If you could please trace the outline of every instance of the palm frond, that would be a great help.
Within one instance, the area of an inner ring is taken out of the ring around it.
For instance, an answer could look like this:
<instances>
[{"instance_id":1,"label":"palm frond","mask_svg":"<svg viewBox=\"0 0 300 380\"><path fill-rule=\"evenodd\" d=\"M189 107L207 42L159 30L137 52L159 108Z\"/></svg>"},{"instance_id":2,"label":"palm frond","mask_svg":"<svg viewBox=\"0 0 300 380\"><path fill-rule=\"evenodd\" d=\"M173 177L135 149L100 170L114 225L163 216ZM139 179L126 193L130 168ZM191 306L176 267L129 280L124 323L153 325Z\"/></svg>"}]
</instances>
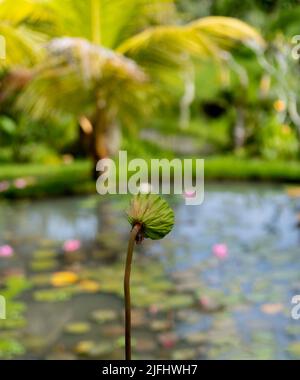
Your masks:
<instances>
[{"instance_id":1,"label":"palm frond","mask_svg":"<svg viewBox=\"0 0 300 380\"><path fill-rule=\"evenodd\" d=\"M31 65L37 62L41 57L43 52L41 46L42 43L45 42L45 36L39 33L32 30L25 25L21 25L17 27L13 26L9 24L0 22L0 35L4 36L6 47L6 58L0 61L0 68L16 65L24 64L27 65Z\"/></svg>"},{"instance_id":2,"label":"palm frond","mask_svg":"<svg viewBox=\"0 0 300 380\"><path fill-rule=\"evenodd\" d=\"M144 85L147 79L145 74L133 61L118 54L108 49L102 48L85 40L77 38L63 38L53 40L48 46L48 53L44 63L38 67L36 76L17 101L17 107L24 109L36 118L55 117L62 114L71 114L77 117L82 114L91 114L98 103L102 101L107 108L122 107L127 103L133 102L134 93L138 97L139 87Z\"/></svg>"},{"instance_id":3,"label":"palm frond","mask_svg":"<svg viewBox=\"0 0 300 380\"><path fill-rule=\"evenodd\" d=\"M95 18L99 27L98 33L99 39L98 43L109 48L114 48L131 36L151 24L163 21L160 19L155 20L155 17L170 16L174 5L174 0L101 0L97 1L89 0L82 1L76 0L51 0L51 10L55 15L54 22L52 25L52 37L57 36L81 37L93 41L94 30L93 32L94 22Z\"/></svg>"},{"instance_id":4,"label":"palm frond","mask_svg":"<svg viewBox=\"0 0 300 380\"><path fill-rule=\"evenodd\" d=\"M0 0L0 34L4 37L6 44L6 59L0 61L0 67L6 67L11 65L20 64L30 65L36 63L40 57L42 52L41 46L47 39L47 35L43 33L39 25L52 23L54 15L51 9L49 0L16 0L12 1L6 0Z\"/></svg>"},{"instance_id":5,"label":"palm frond","mask_svg":"<svg viewBox=\"0 0 300 380\"><path fill-rule=\"evenodd\" d=\"M261 48L265 46L265 42L259 33L255 29L244 22L234 18L229 17L213 16L209 16L195 21L188 24L187 28L191 30L200 34L205 35L210 39L210 41L216 44L221 48L227 48L228 46L232 46L232 43L237 42L241 42L245 44L250 43L252 47L254 43L258 47L256 48Z\"/></svg>"},{"instance_id":6,"label":"palm frond","mask_svg":"<svg viewBox=\"0 0 300 380\"><path fill-rule=\"evenodd\" d=\"M127 40L118 47L118 51L135 59L143 66L149 62L155 65L167 67L172 66L181 66L186 59L187 55L201 59L214 58L215 60L222 59L222 50L231 48L233 44L239 42L247 44L251 41L255 45L263 48L264 42L258 32L244 22L235 19L223 17L207 17L183 26L160 26L148 29Z\"/></svg>"},{"instance_id":7,"label":"palm frond","mask_svg":"<svg viewBox=\"0 0 300 380\"><path fill-rule=\"evenodd\" d=\"M54 21L54 14L52 8L51 1L47 0L0 0L0 21L4 20L9 23L13 25L17 26L24 22L24 21L32 23L41 22L48 23Z\"/></svg>"}]
</instances>

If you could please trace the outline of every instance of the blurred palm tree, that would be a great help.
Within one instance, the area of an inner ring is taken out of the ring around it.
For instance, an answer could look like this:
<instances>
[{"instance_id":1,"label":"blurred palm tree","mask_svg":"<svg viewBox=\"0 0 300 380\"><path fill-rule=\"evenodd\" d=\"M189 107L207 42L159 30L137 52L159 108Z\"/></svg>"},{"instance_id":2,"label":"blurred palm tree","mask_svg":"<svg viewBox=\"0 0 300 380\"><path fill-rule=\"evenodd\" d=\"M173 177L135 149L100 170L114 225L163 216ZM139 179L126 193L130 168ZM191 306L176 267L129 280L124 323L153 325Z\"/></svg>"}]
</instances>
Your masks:
<instances>
[{"instance_id":1,"label":"blurred palm tree","mask_svg":"<svg viewBox=\"0 0 300 380\"><path fill-rule=\"evenodd\" d=\"M17 0L21 9L25 3L38 4L38 8L32 7L32 17L28 7L28 15L25 19L26 28L34 28L33 35L53 37L64 36L69 37L56 38L46 46L46 57L32 70L32 78L18 100L18 106L29 111L36 117L50 117L68 114L78 118L83 131L89 136L90 147L95 161L114 152L109 143L115 140L113 136L119 121L137 115L140 111L145 109L148 102L146 95L157 87L161 89L163 85L171 86L177 72L189 72L193 59L212 59L222 67L228 60L227 52L238 42L262 47L264 43L259 34L247 24L233 18L217 17L207 17L181 26L175 10L174 1L168 0L91 0L87 1L67 0L39 0L34 2ZM48 14L43 18L43 12L39 12L39 18L33 13L44 6ZM7 0L1 0L0 5L0 16L2 6ZM155 91L158 97L161 91Z\"/></svg>"}]
</instances>

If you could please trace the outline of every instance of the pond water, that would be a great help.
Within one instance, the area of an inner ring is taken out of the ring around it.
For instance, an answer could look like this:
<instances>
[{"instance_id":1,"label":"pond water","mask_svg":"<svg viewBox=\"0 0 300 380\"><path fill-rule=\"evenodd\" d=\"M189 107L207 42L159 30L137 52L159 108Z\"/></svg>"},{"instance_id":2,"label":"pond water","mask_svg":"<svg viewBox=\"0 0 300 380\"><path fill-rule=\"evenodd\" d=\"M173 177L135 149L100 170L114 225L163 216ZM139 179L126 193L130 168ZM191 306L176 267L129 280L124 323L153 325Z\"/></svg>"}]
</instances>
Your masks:
<instances>
[{"instance_id":1,"label":"pond water","mask_svg":"<svg viewBox=\"0 0 300 380\"><path fill-rule=\"evenodd\" d=\"M300 358L300 320L291 319L291 297L300 293L300 231L296 224L296 216L299 211L299 202L288 197L283 188L274 186L240 185L225 184L207 185L204 204L200 206L186 206L182 197L168 197L175 211L176 224L172 232L162 241L147 241L135 250L132 280L134 358L207 359L278 359ZM124 212L130 198L121 196L107 198L91 196L86 197L0 203L0 246L10 245L15 253L0 258L0 294L6 298L7 320L0 320L0 358L92 358L123 359L123 321L122 278L129 227Z\"/></svg>"}]
</instances>

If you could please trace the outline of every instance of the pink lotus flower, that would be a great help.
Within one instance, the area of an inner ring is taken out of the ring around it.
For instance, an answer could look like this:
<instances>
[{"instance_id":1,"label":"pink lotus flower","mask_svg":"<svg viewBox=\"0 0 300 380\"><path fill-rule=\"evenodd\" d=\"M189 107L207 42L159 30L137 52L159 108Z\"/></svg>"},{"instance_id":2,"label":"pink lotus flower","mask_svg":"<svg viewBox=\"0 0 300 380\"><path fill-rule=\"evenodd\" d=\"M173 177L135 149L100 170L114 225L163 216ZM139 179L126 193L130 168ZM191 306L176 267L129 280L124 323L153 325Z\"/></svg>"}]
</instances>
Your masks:
<instances>
[{"instance_id":1,"label":"pink lotus flower","mask_svg":"<svg viewBox=\"0 0 300 380\"><path fill-rule=\"evenodd\" d=\"M81 242L78 240L69 240L64 243L63 248L65 252L73 252L79 250L81 246Z\"/></svg>"},{"instance_id":2,"label":"pink lotus flower","mask_svg":"<svg viewBox=\"0 0 300 380\"><path fill-rule=\"evenodd\" d=\"M23 189L24 188L28 185L27 181L23 178L19 178L14 181L14 186L19 189Z\"/></svg>"},{"instance_id":3,"label":"pink lotus flower","mask_svg":"<svg viewBox=\"0 0 300 380\"><path fill-rule=\"evenodd\" d=\"M8 245L2 245L4 246L0 246L0 257L9 257L13 255L14 251L12 247Z\"/></svg>"},{"instance_id":4,"label":"pink lotus flower","mask_svg":"<svg viewBox=\"0 0 300 380\"><path fill-rule=\"evenodd\" d=\"M227 245L222 243L223 244L215 244L212 249L213 255L219 259L226 259L228 256L228 249Z\"/></svg>"},{"instance_id":5,"label":"pink lotus flower","mask_svg":"<svg viewBox=\"0 0 300 380\"><path fill-rule=\"evenodd\" d=\"M155 305L151 305L149 308L149 310L150 314L155 315L159 312L159 308Z\"/></svg>"},{"instance_id":6,"label":"pink lotus flower","mask_svg":"<svg viewBox=\"0 0 300 380\"><path fill-rule=\"evenodd\" d=\"M2 192L6 191L9 187L9 182L7 181L4 181L0 182L0 192Z\"/></svg>"},{"instance_id":7,"label":"pink lotus flower","mask_svg":"<svg viewBox=\"0 0 300 380\"><path fill-rule=\"evenodd\" d=\"M173 333L164 333L166 334L161 334L159 337L159 341L163 348L168 349L169 349L173 348L176 344L178 339L176 335Z\"/></svg>"},{"instance_id":8,"label":"pink lotus flower","mask_svg":"<svg viewBox=\"0 0 300 380\"><path fill-rule=\"evenodd\" d=\"M199 299L199 304L204 307L208 307L210 304L210 299L206 296L201 296Z\"/></svg>"},{"instance_id":9,"label":"pink lotus flower","mask_svg":"<svg viewBox=\"0 0 300 380\"><path fill-rule=\"evenodd\" d=\"M194 191L184 191L183 195L185 199L186 198L194 198L196 196L196 192Z\"/></svg>"}]
</instances>

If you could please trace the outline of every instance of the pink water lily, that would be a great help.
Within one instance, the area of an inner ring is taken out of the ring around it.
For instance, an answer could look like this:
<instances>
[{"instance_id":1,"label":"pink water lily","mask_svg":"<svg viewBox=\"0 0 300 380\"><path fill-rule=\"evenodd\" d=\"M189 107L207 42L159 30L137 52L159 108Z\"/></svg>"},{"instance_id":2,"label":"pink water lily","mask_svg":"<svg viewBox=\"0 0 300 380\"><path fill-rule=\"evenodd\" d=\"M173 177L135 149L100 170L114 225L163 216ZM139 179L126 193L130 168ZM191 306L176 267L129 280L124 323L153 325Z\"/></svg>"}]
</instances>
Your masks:
<instances>
[{"instance_id":1,"label":"pink water lily","mask_svg":"<svg viewBox=\"0 0 300 380\"><path fill-rule=\"evenodd\" d=\"M9 186L10 186L8 181L3 181L1 182L0 183L0 192L4 192L4 191L8 190Z\"/></svg>"},{"instance_id":2,"label":"pink water lily","mask_svg":"<svg viewBox=\"0 0 300 380\"><path fill-rule=\"evenodd\" d=\"M22 189L26 187L27 187L28 183L26 180L27 179L21 178L19 178L14 181L14 186L18 189Z\"/></svg>"},{"instance_id":3,"label":"pink water lily","mask_svg":"<svg viewBox=\"0 0 300 380\"><path fill-rule=\"evenodd\" d=\"M8 257L12 256L14 252L13 248L9 245L2 245L4 246L0 246L0 257Z\"/></svg>"},{"instance_id":4,"label":"pink water lily","mask_svg":"<svg viewBox=\"0 0 300 380\"><path fill-rule=\"evenodd\" d=\"M226 259L228 256L228 248L226 244L222 243L220 244L215 244L212 248L213 255L219 259Z\"/></svg>"},{"instance_id":5,"label":"pink water lily","mask_svg":"<svg viewBox=\"0 0 300 380\"><path fill-rule=\"evenodd\" d=\"M169 349L173 348L176 344L178 339L176 335L173 333L164 333L166 334L161 334L159 337L159 341L163 348L168 349Z\"/></svg>"},{"instance_id":6,"label":"pink water lily","mask_svg":"<svg viewBox=\"0 0 300 380\"><path fill-rule=\"evenodd\" d=\"M199 304L204 307L208 307L210 304L210 299L206 296L201 296L199 299Z\"/></svg>"},{"instance_id":7,"label":"pink water lily","mask_svg":"<svg viewBox=\"0 0 300 380\"><path fill-rule=\"evenodd\" d=\"M152 304L154 305L150 305L149 310L150 314L155 315L159 312L159 309L156 305Z\"/></svg>"},{"instance_id":8,"label":"pink water lily","mask_svg":"<svg viewBox=\"0 0 300 380\"><path fill-rule=\"evenodd\" d=\"M73 252L79 250L81 246L81 242L78 240L66 240L63 246L64 251L67 252Z\"/></svg>"},{"instance_id":9,"label":"pink water lily","mask_svg":"<svg viewBox=\"0 0 300 380\"><path fill-rule=\"evenodd\" d=\"M195 191L191 191L187 190L189 191L184 191L183 195L185 199L186 198L194 198L196 196L196 192Z\"/></svg>"}]
</instances>

